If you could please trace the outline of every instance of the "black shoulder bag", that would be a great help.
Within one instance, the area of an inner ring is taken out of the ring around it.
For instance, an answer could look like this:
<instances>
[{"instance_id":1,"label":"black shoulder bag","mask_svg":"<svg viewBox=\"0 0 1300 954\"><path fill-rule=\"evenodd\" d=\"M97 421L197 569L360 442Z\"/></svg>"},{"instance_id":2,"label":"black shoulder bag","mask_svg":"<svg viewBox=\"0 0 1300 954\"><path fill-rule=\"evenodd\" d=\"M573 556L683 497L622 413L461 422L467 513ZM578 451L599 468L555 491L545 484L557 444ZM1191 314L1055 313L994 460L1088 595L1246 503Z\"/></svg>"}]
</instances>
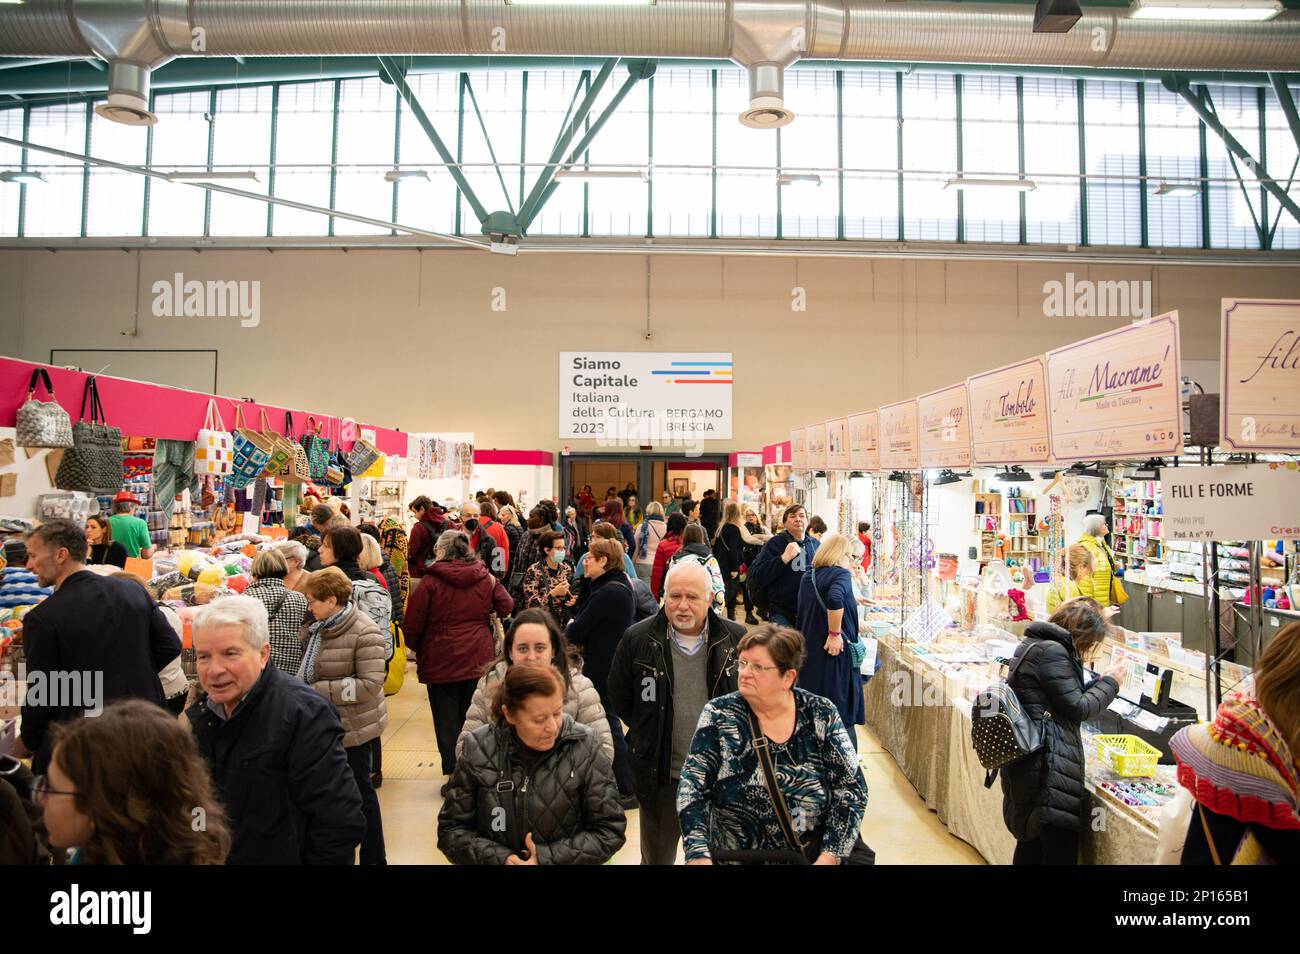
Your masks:
<instances>
[{"instance_id":1,"label":"black shoulder bag","mask_svg":"<svg viewBox=\"0 0 1300 954\"><path fill-rule=\"evenodd\" d=\"M522 859L529 860L523 837L519 831L515 799L515 786L510 768L509 745L504 743L500 748L499 778L496 784L496 790L500 804L504 814L505 828L504 832L506 847Z\"/></svg>"}]
</instances>

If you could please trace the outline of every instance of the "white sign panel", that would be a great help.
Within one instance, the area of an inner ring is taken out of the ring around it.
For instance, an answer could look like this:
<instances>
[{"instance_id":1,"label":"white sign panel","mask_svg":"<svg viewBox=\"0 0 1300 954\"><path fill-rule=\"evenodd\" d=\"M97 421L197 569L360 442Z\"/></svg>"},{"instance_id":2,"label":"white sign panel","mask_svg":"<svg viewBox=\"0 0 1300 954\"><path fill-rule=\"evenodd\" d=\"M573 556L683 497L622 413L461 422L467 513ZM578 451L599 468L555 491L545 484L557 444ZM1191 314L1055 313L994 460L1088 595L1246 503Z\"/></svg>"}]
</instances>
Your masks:
<instances>
[{"instance_id":1,"label":"white sign panel","mask_svg":"<svg viewBox=\"0 0 1300 954\"><path fill-rule=\"evenodd\" d=\"M561 352L560 361L559 437L564 438L586 438L623 446L689 444L704 440L728 440L732 438L733 361L730 353L653 353Z\"/></svg>"},{"instance_id":2,"label":"white sign panel","mask_svg":"<svg viewBox=\"0 0 1300 954\"><path fill-rule=\"evenodd\" d=\"M827 468L834 470L849 470L851 465L848 432L848 419L844 417L830 420L826 422L827 446Z\"/></svg>"},{"instance_id":3,"label":"white sign panel","mask_svg":"<svg viewBox=\"0 0 1300 954\"><path fill-rule=\"evenodd\" d=\"M1228 450L1300 453L1300 300L1250 300L1224 299L1222 311L1220 426L1220 446Z\"/></svg>"},{"instance_id":4,"label":"white sign panel","mask_svg":"<svg viewBox=\"0 0 1300 954\"><path fill-rule=\"evenodd\" d=\"M1166 540L1263 540L1300 538L1300 464L1289 462L1207 467L1166 467L1161 470L1164 535Z\"/></svg>"}]
</instances>

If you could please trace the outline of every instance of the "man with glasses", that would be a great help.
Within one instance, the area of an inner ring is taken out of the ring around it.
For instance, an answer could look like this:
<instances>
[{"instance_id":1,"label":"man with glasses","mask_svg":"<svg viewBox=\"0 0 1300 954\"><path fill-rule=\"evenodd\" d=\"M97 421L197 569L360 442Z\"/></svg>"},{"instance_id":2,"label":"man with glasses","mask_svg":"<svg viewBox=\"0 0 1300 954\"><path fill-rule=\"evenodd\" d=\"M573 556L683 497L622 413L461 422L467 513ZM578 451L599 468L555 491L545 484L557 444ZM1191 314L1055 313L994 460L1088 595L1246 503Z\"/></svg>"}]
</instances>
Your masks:
<instances>
[{"instance_id":1,"label":"man with glasses","mask_svg":"<svg viewBox=\"0 0 1300 954\"><path fill-rule=\"evenodd\" d=\"M664 583L664 605L657 615L630 627L619 642L607 682L608 699L618 717L626 723L633 782L640 807L640 845L643 864L674 864L681 836L676 803L679 776L697 723L708 700L736 690L737 647L746 627L719 617L712 609L712 589L709 571L697 561L675 564Z\"/></svg>"},{"instance_id":2,"label":"man with glasses","mask_svg":"<svg viewBox=\"0 0 1300 954\"><path fill-rule=\"evenodd\" d=\"M679 512L681 508L679 502L670 492L666 491L662 495L662 505L664 509L665 518L675 512Z\"/></svg>"}]
</instances>

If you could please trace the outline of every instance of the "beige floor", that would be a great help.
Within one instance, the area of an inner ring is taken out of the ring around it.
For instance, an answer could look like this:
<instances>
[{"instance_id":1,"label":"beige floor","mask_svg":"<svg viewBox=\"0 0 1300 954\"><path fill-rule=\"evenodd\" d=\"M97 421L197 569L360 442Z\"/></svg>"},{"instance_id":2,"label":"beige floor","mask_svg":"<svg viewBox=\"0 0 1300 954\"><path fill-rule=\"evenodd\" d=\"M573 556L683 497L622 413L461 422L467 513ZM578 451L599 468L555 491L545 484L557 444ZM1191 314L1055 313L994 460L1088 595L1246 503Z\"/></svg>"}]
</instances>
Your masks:
<instances>
[{"instance_id":1,"label":"beige floor","mask_svg":"<svg viewBox=\"0 0 1300 954\"><path fill-rule=\"evenodd\" d=\"M394 864L448 864L447 860L437 849L436 819L442 800L438 792L443 782L427 695L410 670L400 693L388 699L389 725L383 737L383 784L379 791L389 863ZM869 789L869 802L862 828L863 839L876 850L879 864L984 864L982 857L971 846L953 836L923 802L890 755L882 750L870 729L858 727L859 748ZM638 864L638 811L628 812L627 844L614 857L615 864Z\"/></svg>"}]
</instances>

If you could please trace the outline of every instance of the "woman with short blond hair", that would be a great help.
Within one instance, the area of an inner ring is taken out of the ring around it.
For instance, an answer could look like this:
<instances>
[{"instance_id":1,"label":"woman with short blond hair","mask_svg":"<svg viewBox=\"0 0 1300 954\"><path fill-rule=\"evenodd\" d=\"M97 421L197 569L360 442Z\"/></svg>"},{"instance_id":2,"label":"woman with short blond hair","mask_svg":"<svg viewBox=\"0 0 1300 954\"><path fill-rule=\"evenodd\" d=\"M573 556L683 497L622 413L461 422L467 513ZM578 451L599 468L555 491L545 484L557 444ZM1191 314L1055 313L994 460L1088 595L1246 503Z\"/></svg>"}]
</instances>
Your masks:
<instances>
[{"instance_id":1,"label":"woman with short blond hair","mask_svg":"<svg viewBox=\"0 0 1300 954\"><path fill-rule=\"evenodd\" d=\"M297 673L302 657L303 648L298 636L304 621L309 616L306 596L285 585L289 572L284 550L274 547L266 547L259 551L253 559L251 570L254 581L245 589L245 595L258 599L266 608L269 620L270 660L284 673L291 676ZM301 545L294 543L295 547L303 549Z\"/></svg>"},{"instance_id":2,"label":"woman with short blond hair","mask_svg":"<svg viewBox=\"0 0 1300 954\"><path fill-rule=\"evenodd\" d=\"M846 730L856 746L855 725L866 722L860 671L852 664L852 653L848 644L859 641L857 602L852 583L852 570L855 560L852 540L836 531L824 534L809 568L800 581L797 612L798 628L806 637L808 658L799 675L799 687L830 699L836 705Z\"/></svg>"}]
</instances>

